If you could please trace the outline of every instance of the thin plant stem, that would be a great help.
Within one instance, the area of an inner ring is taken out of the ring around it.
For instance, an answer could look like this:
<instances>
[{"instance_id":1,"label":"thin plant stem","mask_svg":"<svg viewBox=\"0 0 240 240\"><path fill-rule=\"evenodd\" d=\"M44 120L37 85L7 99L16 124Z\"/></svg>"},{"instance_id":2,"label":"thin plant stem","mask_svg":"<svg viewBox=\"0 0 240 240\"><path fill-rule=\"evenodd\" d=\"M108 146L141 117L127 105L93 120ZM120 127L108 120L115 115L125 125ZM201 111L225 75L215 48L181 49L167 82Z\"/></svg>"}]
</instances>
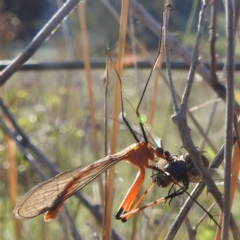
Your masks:
<instances>
[{"instance_id":1,"label":"thin plant stem","mask_svg":"<svg viewBox=\"0 0 240 240\"><path fill-rule=\"evenodd\" d=\"M129 4L129 0L124 0L122 1L121 12L120 24L119 35L119 43L118 54L117 71L119 76L122 77L123 67L123 61L125 49L125 45L127 25L128 13ZM106 225L105 226L107 230L106 229L106 234L104 239L107 240L111 238L111 225L112 205L113 201L114 183L114 177L115 173L114 168L113 166L109 171L108 184L108 197L106 200L107 209L105 218L107 219ZM118 76L116 76L114 96L114 102L113 119L118 119L118 116L120 108L120 83L118 79ZM111 141L110 148L111 154L115 153L116 151L117 145L118 127L118 123L117 121L113 121L111 134Z\"/></svg>"},{"instance_id":2,"label":"thin plant stem","mask_svg":"<svg viewBox=\"0 0 240 240\"><path fill-rule=\"evenodd\" d=\"M165 13L164 30L163 35L164 35L163 39L164 39L165 59L167 72L169 82L170 90L172 98L173 108L175 112L178 112L179 109L177 101L176 94L174 86L172 77L172 73L170 65L170 61L169 50L170 48L168 42L168 21L170 10L171 9L167 7Z\"/></svg>"},{"instance_id":3,"label":"thin plant stem","mask_svg":"<svg viewBox=\"0 0 240 240\"><path fill-rule=\"evenodd\" d=\"M9 196L10 196L11 204L11 209L13 209L16 203L17 199L17 175L16 156L16 145L14 141L8 134L4 134L4 143L5 147L6 159L8 161L9 165L8 172L7 170L8 176ZM16 239L21 239L21 231L22 231L20 223L15 219L13 219L14 229ZM10 129L12 130L13 128L10 122L7 117L8 116L3 115L3 120L9 128Z\"/></svg>"},{"instance_id":4,"label":"thin plant stem","mask_svg":"<svg viewBox=\"0 0 240 240\"><path fill-rule=\"evenodd\" d=\"M104 102L104 155L107 156L108 154L108 133L107 128L108 122L108 118L107 114L108 110L108 88L109 80L110 62L108 56L106 56L106 75L104 80L105 82ZM104 208L103 225L102 238L105 239L105 235L108 235L108 233L106 233L106 230L109 231L105 225L107 224L106 221L107 221L106 218L107 207L106 200L108 197L108 185L109 185L107 181L108 181L108 171L106 171L105 174L105 180L104 191L105 195L104 200ZM108 52L108 49L107 50Z\"/></svg>"},{"instance_id":5,"label":"thin plant stem","mask_svg":"<svg viewBox=\"0 0 240 240\"><path fill-rule=\"evenodd\" d=\"M226 70L227 76L227 88L226 107L226 111L225 116L226 120L225 127L225 148L224 163L225 167L224 188L223 216L222 233L221 235L222 239L227 240L229 239L229 233L231 210L231 204L230 200L231 190L231 168L232 146L232 130L233 122L234 100L234 43L235 35L234 37L235 29L235 14L234 10L235 6L233 0L226 0L225 3L226 20L227 34L227 66Z\"/></svg>"}]
</instances>

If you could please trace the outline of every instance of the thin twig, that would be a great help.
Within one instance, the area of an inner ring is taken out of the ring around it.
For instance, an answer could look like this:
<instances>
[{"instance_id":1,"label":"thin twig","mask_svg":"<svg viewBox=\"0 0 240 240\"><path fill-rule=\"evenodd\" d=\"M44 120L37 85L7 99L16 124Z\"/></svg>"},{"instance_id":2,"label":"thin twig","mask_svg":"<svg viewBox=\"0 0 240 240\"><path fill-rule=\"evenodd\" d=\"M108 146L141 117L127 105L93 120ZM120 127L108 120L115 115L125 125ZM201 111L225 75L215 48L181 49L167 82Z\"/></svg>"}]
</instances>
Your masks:
<instances>
[{"instance_id":1,"label":"thin twig","mask_svg":"<svg viewBox=\"0 0 240 240\"><path fill-rule=\"evenodd\" d=\"M108 118L107 114L108 110L108 91L109 77L110 65L110 61L108 57L106 55L106 73L104 81L105 86L104 97L104 155L107 156L108 154L108 133L107 128L108 122ZM105 236L109 234L105 232L108 231L109 231L105 226L107 207L106 201L108 193L108 183L107 185L108 177L108 171L106 171L104 175L105 182L104 183L104 214L102 235L102 239L106 239ZM109 51L109 49L106 50Z\"/></svg>"},{"instance_id":2,"label":"thin twig","mask_svg":"<svg viewBox=\"0 0 240 240\"><path fill-rule=\"evenodd\" d=\"M216 60L215 43L217 38L216 34L216 30L217 12L217 0L213 0L211 6L211 22L209 28L209 32L210 50L210 69L212 77L212 84L218 84L218 79L216 73Z\"/></svg>"},{"instance_id":3,"label":"thin twig","mask_svg":"<svg viewBox=\"0 0 240 240\"><path fill-rule=\"evenodd\" d=\"M171 9L170 7L166 7L164 22L164 28L163 35L165 54L165 59L167 72L169 83L172 100L174 111L174 112L178 112L179 109L176 96L176 92L174 86L172 77L172 73L170 65L170 61L169 50L170 48L168 42L168 22L169 14Z\"/></svg>"},{"instance_id":4,"label":"thin twig","mask_svg":"<svg viewBox=\"0 0 240 240\"><path fill-rule=\"evenodd\" d=\"M78 4L80 0L70 0L72 1L67 1L57 12L49 21L39 32L36 36L32 41L21 54L17 57L15 59L12 63L1 72L0 77L0 86L4 85L9 78L31 57L38 49L49 37L59 25L71 12Z\"/></svg>"},{"instance_id":5,"label":"thin twig","mask_svg":"<svg viewBox=\"0 0 240 240\"><path fill-rule=\"evenodd\" d=\"M234 43L235 35L234 37L235 29L235 14L234 9L235 7L233 1L226 0L225 8L226 14L227 38L227 89L226 108L225 119L226 117L225 132L225 152L224 159L225 159L224 163L225 167L224 188L223 216L222 235L222 239L227 240L229 239L229 228L231 209L230 197L231 195L231 168L232 146L232 130L233 122L234 100Z\"/></svg>"},{"instance_id":6,"label":"thin twig","mask_svg":"<svg viewBox=\"0 0 240 240\"><path fill-rule=\"evenodd\" d=\"M60 60L54 61L48 62L50 61L43 61L31 60L23 64L19 71L23 72L34 71L47 71L52 70L50 71L59 70L79 70L84 69L84 62L81 60ZM179 70L189 70L189 65L184 62L177 60L171 59L171 65L172 69ZM101 69L105 68L105 60L99 59L91 59L90 65L92 69ZM139 59L136 63L139 69L153 68L151 63L155 60L149 61ZM5 60L1 60L0 65L0 70L2 70L12 63L12 61ZM223 69L225 62L219 61L216 64L216 70L219 71ZM130 62L126 61L128 62L124 62L124 68L134 68L134 61ZM137 47L142 51L143 48L139 45L140 41L137 41L136 35L133 40L138 42L136 42ZM240 71L240 63L236 61L235 66L235 71ZM209 62L201 62L206 69L210 69ZM162 63L162 68L166 70L166 64L164 60ZM132 33L128 32L129 36L133 37ZM101 0L105 3L106 0Z\"/></svg>"}]
</instances>

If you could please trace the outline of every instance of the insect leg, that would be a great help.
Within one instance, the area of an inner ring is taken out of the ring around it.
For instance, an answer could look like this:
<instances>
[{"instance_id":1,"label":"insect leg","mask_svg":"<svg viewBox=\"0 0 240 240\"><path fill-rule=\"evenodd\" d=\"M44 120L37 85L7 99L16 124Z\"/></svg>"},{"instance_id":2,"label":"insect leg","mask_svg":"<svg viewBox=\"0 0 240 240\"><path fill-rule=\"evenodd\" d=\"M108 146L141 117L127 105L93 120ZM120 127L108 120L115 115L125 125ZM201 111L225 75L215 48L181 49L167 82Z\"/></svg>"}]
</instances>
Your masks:
<instances>
[{"instance_id":1,"label":"insect leg","mask_svg":"<svg viewBox=\"0 0 240 240\"><path fill-rule=\"evenodd\" d=\"M126 220L121 218L121 214L124 213L128 212L134 200L135 199L140 188L145 176L145 170L144 166L140 167L139 166L139 171L135 180L130 188L128 192L123 200L122 204L121 204L117 213L115 216L115 218L123 221L127 221Z\"/></svg>"},{"instance_id":2,"label":"insect leg","mask_svg":"<svg viewBox=\"0 0 240 240\"><path fill-rule=\"evenodd\" d=\"M130 211L130 212L124 214L120 217L122 218L125 219L123 218L128 218L132 215L137 213L144 209L151 207L154 205L159 204L157 203L165 202L166 200L166 198L164 197L162 198L161 198L152 202L149 203L143 206Z\"/></svg>"},{"instance_id":3,"label":"insect leg","mask_svg":"<svg viewBox=\"0 0 240 240\"><path fill-rule=\"evenodd\" d=\"M149 192L155 184L157 182L152 182L141 196L138 200L133 207L131 211L137 208L140 204L143 199ZM128 217L124 217L122 218L121 216L121 220L123 221L127 221L130 217L130 214Z\"/></svg>"}]
</instances>

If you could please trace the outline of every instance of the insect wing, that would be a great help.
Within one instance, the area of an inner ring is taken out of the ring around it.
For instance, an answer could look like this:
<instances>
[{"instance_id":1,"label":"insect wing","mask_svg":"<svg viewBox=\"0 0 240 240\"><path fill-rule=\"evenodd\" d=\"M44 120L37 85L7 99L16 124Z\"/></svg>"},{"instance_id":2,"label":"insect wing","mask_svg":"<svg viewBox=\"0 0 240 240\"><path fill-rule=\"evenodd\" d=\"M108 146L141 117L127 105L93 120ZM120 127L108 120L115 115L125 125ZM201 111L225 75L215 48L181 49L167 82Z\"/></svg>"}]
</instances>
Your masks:
<instances>
[{"instance_id":1,"label":"insect wing","mask_svg":"<svg viewBox=\"0 0 240 240\"><path fill-rule=\"evenodd\" d=\"M18 219L23 220L30 219L43 213L47 211L52 211L53 216L49 216L49 219L45 216L45 220L49 220L56 217L59 211L63 204L66 200L68 198L92 181L114 164L123 159L124 156L115 154L115 155L108 156L93 163L70 170L66 172L60 174L51 179L40 184L31 189L20 201L15 207L13 211L13 215Z\"/></svg>"},{"instance_id":2,"label":"insect wing","mask_svg":"<svg viewBox=\"0 0 240 240\"><path fill-rule=\"evenodd\" d=\"M222 182L224 179L224 171L220 170L221 169L212 168L208 168L207 170L209 174L212 178L214 181L215 182ZM189 177L189 181L195 183L204 181L203 180L203 179L201 175L199 174L195 168L194 168L188 173Z\"/></svg>"}]
</instances>

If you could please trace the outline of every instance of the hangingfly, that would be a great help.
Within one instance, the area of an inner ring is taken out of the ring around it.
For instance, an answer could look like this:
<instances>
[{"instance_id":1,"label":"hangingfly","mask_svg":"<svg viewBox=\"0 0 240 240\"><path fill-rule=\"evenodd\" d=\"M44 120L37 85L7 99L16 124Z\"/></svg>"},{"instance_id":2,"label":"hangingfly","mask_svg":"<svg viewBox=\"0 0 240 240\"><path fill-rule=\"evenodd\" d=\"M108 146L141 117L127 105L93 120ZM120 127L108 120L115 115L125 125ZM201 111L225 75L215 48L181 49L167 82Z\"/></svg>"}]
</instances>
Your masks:
<instances>
[{"instance_id":1,"label":"hangingfly","mask_svg":"<svg viewBox=\"0 0 240 240\"><path fill-rule=\"evenodd\" d=\"M18 219L23 220L32 218L46 212L44 220L48 221L57 217L58 213L66 200L75 193L91 182L110 167L122 160L128 161L137 167L139 171L136 178L124 199L117 213L116 217L119 218L122 212L128 212L140 188L145 176L145 168L155 168L150 163L155 157L166 158L166 156L162 148L152 148L149 143L140 142L131 145L127 148L113 155L108 156L95 162L74 169L60 174L51 179L40 184L31 189L20 201L13 210L13 215Z\"/></svg>"},{"instance_id":2,"label":"hangingfly","mask_svg":"<svg viewBox=\"0 0 240 240\"><path fill-rule=\"evenodd\" d=\"M121 97L122 117L124 122L133 136L136 142L125 149L115 154L106 157L91 163L60 174L32 188L20 201L15 207L13 211L15 218L22 220L33 218L45 212L46 212L44 219L47 221L56 218L61 208L67 199L75 193L87 185L105 171L120 161L125 160L137 167L138 171L137 176L122 202L116 215L116 218L125 221L129 218L122 217L125 213L129 212L145 177L145 169L148 168L158 170L159 174L165 174L164 177L157 174L155 182L163 186L161 181L164 178L171 182L171 178L167 176L172 174L171 172L166 175L167 169L160 170L162 169L152 165L152 161L157 157L166 160L170 165L172 158L169 153L161 148L152 146L148 140L147 135L144 129L143 123L140 120L139 123L141 129L144 142L140 142L124 115L122 91L121 89ZM153 71L157 64L158 59L160 55L161 40L154 66L151 70L141 97L136 110L136 114L139 120L140 119L139 109L144 95ZM132 209L137 207L141 200L140 198ZM119 76L119 81L121 86L121 80ZM161 32L161 37L162 35L163 29L162 27ZM172 180L176 177L174 174Z\"/></svg>"}]
</instances>

